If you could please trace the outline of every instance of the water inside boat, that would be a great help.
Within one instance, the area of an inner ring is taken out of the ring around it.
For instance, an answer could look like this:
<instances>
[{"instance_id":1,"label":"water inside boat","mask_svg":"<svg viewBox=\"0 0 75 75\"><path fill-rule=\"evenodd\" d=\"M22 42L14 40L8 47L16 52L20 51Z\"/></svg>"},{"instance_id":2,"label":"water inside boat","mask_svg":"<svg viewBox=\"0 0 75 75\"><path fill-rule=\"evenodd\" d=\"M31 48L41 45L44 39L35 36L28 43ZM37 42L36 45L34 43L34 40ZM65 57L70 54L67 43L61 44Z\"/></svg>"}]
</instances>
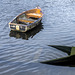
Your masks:
<instances>
[{"instance_id":1,"label":"water inside boat","mask_svg":"<svg viewBox=\"0 0 75 75\"><path fill-rule=\"evenodd\" d=\"M25 13L23 14L18 17L16 22L19 24L25 24L26 25L32 23L38 19L39 18L29 17L28 19Z\"/></svg>"},{"instance_id":2,"label":"water inside boat","mask_svg":"<svg viewBox=\"0 0 75 75\"><path fill-rule=\"evenodd\" d=\"M42 17L43 15L41 9L35 8L36 9L32 9L22 13L18 16L16 18L12 23L23 24L27 25L31 23L35 23L33 22L35 21Z\"/></svg>"}]
</instances>

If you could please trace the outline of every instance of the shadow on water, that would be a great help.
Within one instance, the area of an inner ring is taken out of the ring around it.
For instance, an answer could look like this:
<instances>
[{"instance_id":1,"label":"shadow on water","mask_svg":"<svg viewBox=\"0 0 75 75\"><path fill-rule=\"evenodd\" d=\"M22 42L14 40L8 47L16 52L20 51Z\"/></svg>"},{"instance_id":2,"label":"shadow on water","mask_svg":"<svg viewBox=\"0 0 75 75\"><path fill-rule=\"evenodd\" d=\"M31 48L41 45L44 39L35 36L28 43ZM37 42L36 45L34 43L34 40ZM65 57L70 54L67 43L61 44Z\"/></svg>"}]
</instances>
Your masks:
<instances>
[{"instance_id":1,"label":"shadow on water","mask_svg":"<svg viewBox=\"0 0 75 75\"><path fill-rule=\"evenodd\" d=\"M27 40L31 37L31 38L35 37L33 36L40 32L43 28L42 22L41 24L40 24L31 30L26 32L26 33L14 31L10 31L9 37L10 36L11 37L15 37L16 39L21 38Z\"/></svg>"},{"instance_id":2,"label":"shadow on water","mask_svg":"<svg viewBox=\"0 0 75 75\"><path fill-rule=\"evenodd\" d=\"M66 57L55 59L41 62L41 63L53 65L64 66L66 66L75 67L75 47L62 46L50 45L48 46L55 48L64 52L68 54L68 56Z\"/></svg>"}]
</instances>

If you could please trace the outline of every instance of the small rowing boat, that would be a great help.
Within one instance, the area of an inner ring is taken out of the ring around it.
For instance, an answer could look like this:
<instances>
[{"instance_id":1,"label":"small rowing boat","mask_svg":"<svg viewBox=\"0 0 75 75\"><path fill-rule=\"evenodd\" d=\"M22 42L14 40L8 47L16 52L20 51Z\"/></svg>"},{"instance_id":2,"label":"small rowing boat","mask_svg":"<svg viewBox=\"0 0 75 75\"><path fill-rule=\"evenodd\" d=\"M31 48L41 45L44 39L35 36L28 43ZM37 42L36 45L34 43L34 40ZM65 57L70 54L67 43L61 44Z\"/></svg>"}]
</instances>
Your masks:
<instances>
[{"instance_id":1,"label":"small rowing boat","mask_svg":"<svg viewBox=\"0 0 75 75\"><path fill-rule=\"evenodd\" d=\"M39 25L40 21L41 22L43 14L41 8L39 7L34 8L36 9L30 9L32 10L25 11L14 18L13 21L9 22L9 28L14 31L26 32L27 31L32 29L38 25Z\"/></svg>"}]
</instances>

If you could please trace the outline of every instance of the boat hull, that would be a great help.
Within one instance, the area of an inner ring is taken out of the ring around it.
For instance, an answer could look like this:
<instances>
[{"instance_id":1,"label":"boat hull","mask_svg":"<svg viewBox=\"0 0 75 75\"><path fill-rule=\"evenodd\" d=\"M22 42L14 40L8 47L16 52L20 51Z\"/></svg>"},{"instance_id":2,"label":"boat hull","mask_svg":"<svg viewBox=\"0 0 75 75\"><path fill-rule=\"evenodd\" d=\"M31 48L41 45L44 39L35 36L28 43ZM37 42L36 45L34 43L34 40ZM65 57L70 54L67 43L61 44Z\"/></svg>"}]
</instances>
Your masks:
<instances>
[{"instance_id":1,"label":"boat hull","mask_svg":"<svg viewBox=\"0 0 75 75\"><path fill-rule=\"evenodd\" d=\"M38 20L33 23L26 25L21 24L9 23L9 28L14 31L25 32L26 32L32 29L41 23L42 18L39 18Z\"/></svg>"},{"instance_id":2,"label":"boat hull","mask_svg":"<svg viewBox=\"0 0 75 75\"><path fill-rule=\"evenodd\" d=\"M42 13L41 9L37 8L31 10L25 11L14 18L13 21L12 20L9 24L9 28L14 31L24 32L28 32L27 31L32 29L38 25L39 25L40 21L41 22L43 14Z\"/></svg>"}]
</instances>

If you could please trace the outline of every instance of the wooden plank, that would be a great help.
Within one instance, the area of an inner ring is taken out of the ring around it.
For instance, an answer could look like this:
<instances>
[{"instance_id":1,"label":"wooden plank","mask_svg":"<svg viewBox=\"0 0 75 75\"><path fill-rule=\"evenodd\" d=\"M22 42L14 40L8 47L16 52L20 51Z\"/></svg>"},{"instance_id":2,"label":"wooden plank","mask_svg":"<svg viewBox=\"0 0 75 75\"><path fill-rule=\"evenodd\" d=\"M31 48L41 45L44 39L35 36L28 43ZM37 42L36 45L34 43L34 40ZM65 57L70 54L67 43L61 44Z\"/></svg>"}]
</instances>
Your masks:
<instances>
[{"instance_id":1,"label":"wooden plank","mask_svg":"<svg viewBox=\"0 0 75 75\"><path fill-rule=\"evenodd\" d=\"M37 13L30 13L26 14L28 18L31 17L38 18L42 17L42 15Z\"/></svg>"},{"instance_id":2,"label":"wooden plank","mask_svg":"<svg viewBox=\"0 0 75 75\"><path fill-rule=\"evenodd\" d=\"M24 20L20 19L18 21L22 22L26 22L27 24L27 22L32 23L35 21Z\"/></svg>"}]
</instances>

